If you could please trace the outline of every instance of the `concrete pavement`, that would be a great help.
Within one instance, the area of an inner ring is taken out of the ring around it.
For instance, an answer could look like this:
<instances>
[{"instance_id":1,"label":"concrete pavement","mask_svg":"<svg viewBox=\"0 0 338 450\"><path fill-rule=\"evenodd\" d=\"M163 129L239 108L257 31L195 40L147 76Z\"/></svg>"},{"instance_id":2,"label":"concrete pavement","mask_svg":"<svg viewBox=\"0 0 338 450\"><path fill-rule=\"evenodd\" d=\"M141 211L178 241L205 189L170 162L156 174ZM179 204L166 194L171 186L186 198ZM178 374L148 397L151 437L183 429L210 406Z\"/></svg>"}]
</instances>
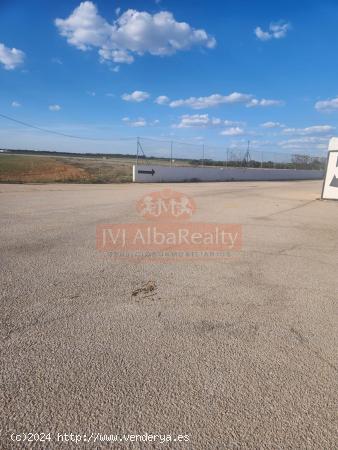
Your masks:
<instances>
[{"instance_id":1,"label":"concrete pavement","mask_svg":"<svg viewBox=\"0 0 338 450\"><path fill-rule=\"evenodd\" d=\"M0 185L1 261L1 405L1 449L22 448L169 448L202 450L211 449L337 449L337 379L338 202L320 201L321 181L298 182L258 182L155 185ZM193 220L243 224L243 249L237 257L224 260L173 261L164 263L103 258L95 250L95 224L140 221L134 204L143 194L170 186L193 197L198 207ZM153 443L57 443L57 433L135 434L154 433L189 436L189 442L167 444ZM10 437L24 432L51 433L51 442L15 443ZM132 294L147 283L153 287L150 296Z\"/></svg>"}]
</instances>

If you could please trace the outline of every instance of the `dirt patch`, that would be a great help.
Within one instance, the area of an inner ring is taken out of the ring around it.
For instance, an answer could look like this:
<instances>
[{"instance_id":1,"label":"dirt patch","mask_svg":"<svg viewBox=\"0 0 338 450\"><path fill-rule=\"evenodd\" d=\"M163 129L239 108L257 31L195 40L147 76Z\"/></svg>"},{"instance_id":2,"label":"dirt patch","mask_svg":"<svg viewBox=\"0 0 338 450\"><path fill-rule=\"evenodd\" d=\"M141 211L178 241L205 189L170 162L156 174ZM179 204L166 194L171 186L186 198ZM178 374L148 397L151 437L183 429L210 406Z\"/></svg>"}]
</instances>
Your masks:
<instances>
[{"instance_id":1,"label":"dirt patch","mask_svg":"<svg viewBox=\"0 0 338 450\"><path fill-rule=\"evenodd\" d=\"M133 161L129 160L125 161L121 161L117 159L100 157L96 158L55 156L51 157L47 156L33 155L3 154L0 157L0 182L7 183L37 183L60 182L101 183L123 183L132 181L132 165Z\"/></svg>"},{"instance_id":2,"label":"dirt patch","mask_svg":"<svg viewBox=\"0 0 338 450\"><path fill-rule=\"evenodd\" d=\"M32 156L1 155L0 160L0 182L20 183L59 182L64 182L85 181L90 179L90 176L85 169L73 166L65 163L55 158L48 157Z\"/></svg>"},{"instance_id":3,"label":"dirt patch","mask_svg":"<svg viewBox=\"0 0 338 450\"><path fill-rule=\"evenodd\" d=\"M148 298L154 301L157 293L157 287L155 282L153 281L149 281L145 283L140 287L132 291L132 297L136 298L138 300L146 299Z\"/></svg>"}]
</instances>

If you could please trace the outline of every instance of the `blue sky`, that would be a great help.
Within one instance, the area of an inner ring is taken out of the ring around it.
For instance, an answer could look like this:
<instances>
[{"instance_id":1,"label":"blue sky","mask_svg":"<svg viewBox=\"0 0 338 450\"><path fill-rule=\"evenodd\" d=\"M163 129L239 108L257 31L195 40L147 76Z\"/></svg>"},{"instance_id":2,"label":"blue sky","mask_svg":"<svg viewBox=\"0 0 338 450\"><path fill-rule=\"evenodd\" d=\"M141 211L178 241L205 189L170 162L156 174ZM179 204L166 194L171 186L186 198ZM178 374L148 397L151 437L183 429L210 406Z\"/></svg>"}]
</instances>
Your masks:
<instances>
[{"instance_id":1,"label":"blue sky","mask_svg":"<svg viewBox=\"0 0 338 450\"><path fill-rule=\"evenodd\" d=\"M226 0L222 1L172 0L101 0L83 2L71 0L48 1L0 0L0 113L42 127L62 133L113 141L84 141L43 133L0 118L0 147L80 151L134 151L133 141L117 140L141 136L157 139L185 141L200 145L204 142L212 157L221 157L224 148L244 148L250 139L252 149L287 153L306 152L325 154L329 136L337 134L338 102L338 73L337 46L338 2L333 0L273 1ZM148 153L156 152L156 144L149 144ZM185 153L196 150L192 146L181 151Z\"/></svg>"}]
</instances>

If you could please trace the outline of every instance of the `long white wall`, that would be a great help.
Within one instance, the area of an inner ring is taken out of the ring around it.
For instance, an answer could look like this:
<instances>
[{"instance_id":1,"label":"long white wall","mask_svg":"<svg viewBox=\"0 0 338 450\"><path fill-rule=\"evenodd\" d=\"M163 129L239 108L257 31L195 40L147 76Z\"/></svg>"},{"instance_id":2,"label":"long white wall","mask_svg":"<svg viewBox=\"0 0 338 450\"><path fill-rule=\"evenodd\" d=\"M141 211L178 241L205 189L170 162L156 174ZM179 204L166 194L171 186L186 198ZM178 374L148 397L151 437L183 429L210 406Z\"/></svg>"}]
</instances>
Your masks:
<instances>
[{"instance_id":1,"label":"long white wall","mask_svg":"<svg viewBox=\"0 0 338 450\"><path fill-rule=\"evenodd\" d=\"M314 170L277 169L243 168L200 167L196 168L183 166L179 167L160 166L148 165L133 165L133 182L180 182L203 181L239 181L244 180L251 181L294 180L306 180L323 179L324 171Z\"/></svg>"}]
</instances>

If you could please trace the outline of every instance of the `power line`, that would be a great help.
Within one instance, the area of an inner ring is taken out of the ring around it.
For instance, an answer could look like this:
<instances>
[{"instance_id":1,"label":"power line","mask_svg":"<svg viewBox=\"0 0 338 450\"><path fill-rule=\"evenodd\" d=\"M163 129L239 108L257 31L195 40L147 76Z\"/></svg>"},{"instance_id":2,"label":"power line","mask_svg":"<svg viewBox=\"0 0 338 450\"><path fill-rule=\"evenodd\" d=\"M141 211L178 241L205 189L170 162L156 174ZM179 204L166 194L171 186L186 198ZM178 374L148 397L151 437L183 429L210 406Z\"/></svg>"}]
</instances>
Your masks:
<instances>
[{"instance_id":1,"label":"power line","mask_svg":"<svg viewBox=\"0 0 338 450\"><path fill-rule=\"evenodd\" d=\"M56 131L34 125L14 118L0 113L0 117L13 122L24 126L30 128L35 129L42 132L60 136L75 139L87 141L98 142L131 141L135 141L136 137L116 138L104 139L106 138L95 138L79 136ZM138 142L145 141L150 141L163 144L166 143L172 145L188 146L196 148L203 148L205 144L196 143L192 143L180 141L172 140L164 140L147 137L140 137ZM206 145L209 151L213 149L215 150L222 149L223 147L215 145ZM279 154L284 156L287 155L294 155L282 152L268 152L274 155ZM251 153L248 153L249 149L247 149L246 157L248 157ZM313 157L319 157L321 156L310 155ZM253 150L256 152L259 150ZM268 153L265 150L264 153Z\"/></svg>"},{"instance_id":2,"label":"power line","mask_svg":"<svg viewBox=\"0 0 338 450\"><path fill-rule=\"evenodd\" d=\"M196 147L201 147L202 149L203 144L198 143L194 143L175 140L166 140L154 138L144 137L140 137L140 139L145 140L156 142L165 143L172 144L170 143L177 144ZM219 148L222 148L220 145Z\"/></svg>"},{"instance_id":3,"label":"power line","mask_svg":"<svg viewBox=\"0 0 338 450\"><path fill-rule=\"evenodd\" d=\"M0 113L0 117L1 117L8 120L25 126L30 128L39 130L39 131L52 134L70 138L83 140L94 141L105 141L122 140L120 141L127 140L133 140L135 139L131 137L129 138L117 138L113 139L95 138L77 136L55 131L43 128L30 124L26 122L15 119L6 115Z\"/></svg>"}]
</instances>

